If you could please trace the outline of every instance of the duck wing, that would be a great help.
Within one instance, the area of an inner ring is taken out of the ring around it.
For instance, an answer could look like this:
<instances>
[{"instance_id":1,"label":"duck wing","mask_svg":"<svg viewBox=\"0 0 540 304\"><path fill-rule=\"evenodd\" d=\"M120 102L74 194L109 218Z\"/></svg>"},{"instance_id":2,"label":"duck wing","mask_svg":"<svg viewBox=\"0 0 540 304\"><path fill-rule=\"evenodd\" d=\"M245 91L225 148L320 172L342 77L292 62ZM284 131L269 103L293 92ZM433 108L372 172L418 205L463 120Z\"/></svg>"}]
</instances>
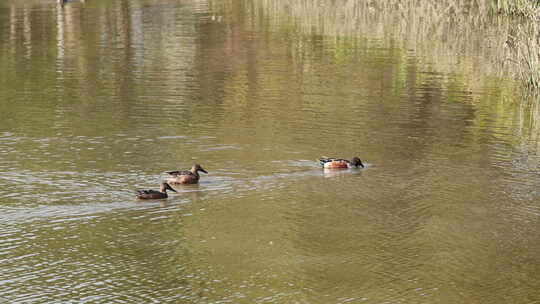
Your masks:
<instances>
[{"instance_id":1,"label":"duck wing","mask_svg":"<svg viewBox=\"0 0 540 304\"><path fill-rule=\"evenodd\" d=\"M334 161L336 161L341 160L336 158L330 157L322 157L320 158L319 159L320 163L323 164Z\"/></svg>"},{"instance_id":2,"label":"duck wing","mask_svg":"<svg viewBox=\"0 0 540 304\"><path fill-rule=\"evenodd\" d=\"M162 193L156 190L136 190L137 194L142 195L156 194L160 193Z\"/></svg>"},{"instance_id":3,"label":"duck wing","mask_svg":"<svg viewBox=\"0 0 540 304\"><path fill-rule=\"evenodd\" d=\"M319 159L320 163L320 164L324 166L326 163L337 162L341 163L343 162L349 164L350 164L350 161L345 159L329 157L323 157Z\"/></svg>"},{"instance_id":4,"label":"duck wing","mask_svg":"<svg viewBox=\"0 0 540 304\"><path fill-rule=\"evenodd\" d=\"M168 171L164 172L166 173L173 176L185 175L189 175L194 174L190 171L186 170L184 171Z\"/></svg>"},{"instance_id":5,"label":"duck wing","mask_svg":"<svg viewBox=\"0 0 540 304\"><path fill-rule=\"evenodd\" d=\"M341 161L350 162L349 160L345 159L330 157L323 157L319 158L319 161L323 163L335 161Z\"/></svg>"}]
</instances>

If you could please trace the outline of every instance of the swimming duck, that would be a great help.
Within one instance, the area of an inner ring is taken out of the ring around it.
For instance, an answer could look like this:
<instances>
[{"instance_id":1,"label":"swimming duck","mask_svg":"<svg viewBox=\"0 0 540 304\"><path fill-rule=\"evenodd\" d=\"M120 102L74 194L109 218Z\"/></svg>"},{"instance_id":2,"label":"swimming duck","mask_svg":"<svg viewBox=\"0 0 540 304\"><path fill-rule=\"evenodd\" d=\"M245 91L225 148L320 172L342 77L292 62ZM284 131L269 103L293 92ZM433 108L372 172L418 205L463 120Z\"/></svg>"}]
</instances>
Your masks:
<instances>
[{"instance_id":1,"label":"swimming duck","mask_svg":"<svg viewBox=\"0 0 540 304\"><path fill-rule=\"evenodd\" d=\"M166 171L166 173L173 177L168 178L166 182L173 184L194 184L198 183L200 177L198 173L199 171L208 174L208 172L202 168L199 164L194 164L190 170L182 171Z\"/></svg>"},{"instance_id":2,"label":"swimming duck","mask_svg":"<svg viewBox=\"0 0 540 304\"><path fill-rule=\"evenodd\" d=\"M172 188L168 183L164 182L160 184L160 191L152 190L136 190L137 194L137 198L142 199L164 199L168 197L167 192L167 190L172 190L170 191L178 192Z\"/></svg>"},{"instance_id":3,"label":"swimming duck","mask_svg":"<svg viewBox=\"0 0 540 304\"><path fill-rule=\"evenodd\" d=\"M66 3L71 2L78 2L85 3L85 0L57 0L57 3L61 5L63 7Z\"/></svg>"},{"instance_id":4,"label":"swimming duck","mask_svg":"<svg viewBox=\"0 0 540 304\"><path fill-rule=\"evenodd\" d=\"M334 169L359 168L364 168L364 165L359 157L354 157L350 160L334 158L323 157L319 159L320 163L323 167L324 168L330 169Z\"/></svg>"}]
</instances>

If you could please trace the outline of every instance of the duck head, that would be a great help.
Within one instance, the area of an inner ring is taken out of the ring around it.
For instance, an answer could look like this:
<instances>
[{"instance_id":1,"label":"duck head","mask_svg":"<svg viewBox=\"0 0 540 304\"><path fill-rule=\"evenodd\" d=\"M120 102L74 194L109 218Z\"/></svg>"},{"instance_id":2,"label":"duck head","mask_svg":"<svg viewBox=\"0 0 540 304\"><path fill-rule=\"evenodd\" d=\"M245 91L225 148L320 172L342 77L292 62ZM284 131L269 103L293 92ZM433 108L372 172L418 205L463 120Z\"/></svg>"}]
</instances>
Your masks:
<instances>
[{"instance_id":1,"label":"duck head","mask_svg":"<svg viewBox=\"0 0 540 304\"><path fill-rule=\"evenodd\" d=\"M194 164L191 170L191 171L195 173L199 171L204 173L207 174L208 174L208 172L202 168L199 164Z\"/></svg>"},{"instance_id":2,"label":"duck head","mask_svg":"<svg viewBox=\"0 0 540 304\"><path fill-rule=\"evenodd\" d=\"M166 193L167 190L170 190L174 192L178 192L176 190L171 187L168 183L164 182L162 182L160 186L160 192L162 192Z\"/></svg>"},{"instance_id":3,"label":"duck head","mask_svg":"<svg viewBox=\"0 0 540 304\"><path fill-rule=\"evenodd\" d=\"M364 165L359 157L353 157L351 160L351 165L356 166L354 167L359 167L364 168Z\"/></svg>"}]
</instances>

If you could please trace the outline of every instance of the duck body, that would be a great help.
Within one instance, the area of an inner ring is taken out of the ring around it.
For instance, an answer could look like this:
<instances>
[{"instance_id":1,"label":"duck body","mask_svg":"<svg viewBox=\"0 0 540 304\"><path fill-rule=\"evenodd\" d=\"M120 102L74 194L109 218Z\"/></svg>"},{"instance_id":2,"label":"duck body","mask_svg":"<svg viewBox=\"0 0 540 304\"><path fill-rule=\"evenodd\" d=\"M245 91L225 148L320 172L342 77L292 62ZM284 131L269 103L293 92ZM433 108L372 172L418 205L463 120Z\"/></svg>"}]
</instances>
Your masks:
<instances>
[{"instance_id":1,"label":"duck body","mask_svg":"<svg viewBox=\"0 0 540 304\"><path fill-rule=\"evenodd\" d=\"M199 182L200 176L198 173L199 171L207 174L208 172L202 168L198 163L192 166L191 170L179 171L166 171L167 174L171 175L171 177L167 179L167 182L171 184L195 184Z\"/></svg>"},{"instance_id":2,"label":"duck body","mask_svg":"<svg viewBox=\"0 0 540 304\"><path fill-rule=\"evenodd\" d=\"M160 186L160 191L154 190L136 190L137 196L137 198L142 199L164 199L168 197L167 190L172 190L170 191L178 192L172 188L169 184L164 182Z\"/></svg>"},{"instance_id":3,"label":"duck body","mask_svg":"<svg viewBox=\"0 0 540 304\"><path fill-rule=\"evenodd\" d=\"M62 7L66 4L70 2L78 2L85 3L85 0L57 0L57 3L61 5Z\"/></svg>"},{"instance_id":4,"label":"duck body","mask_svg":"<svg viewBox=\"0 0 540 304\"><path fill-rule=\"evenodd\" d=\"M336 158L323 157L319 159L319 161L323 168L328 169L338 169L359 168L364 168L364 164L362 162L359 157L353 157L351 160Z\"/></svg>"}]
</instances>

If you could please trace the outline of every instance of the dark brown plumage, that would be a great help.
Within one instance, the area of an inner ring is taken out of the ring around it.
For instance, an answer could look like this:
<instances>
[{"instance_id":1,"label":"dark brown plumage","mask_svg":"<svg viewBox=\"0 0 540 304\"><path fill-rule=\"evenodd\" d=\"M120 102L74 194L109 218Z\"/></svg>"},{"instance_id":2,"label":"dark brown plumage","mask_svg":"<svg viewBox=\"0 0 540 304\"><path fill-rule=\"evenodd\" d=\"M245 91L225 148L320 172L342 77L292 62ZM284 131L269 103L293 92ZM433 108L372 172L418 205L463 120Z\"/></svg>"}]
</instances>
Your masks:
<instances>
[{"instance_id":1,"label":"dark brown plumage","mask_svg":"<svg viewBox=\"0 0 540 304\"><path fill-rule=\"evenodd\" d=\"M142 199L164 199L168 197L167 192L167 190L172 190L170 191L178 192L172 188L168 183L164 182L160 184L160 191L154 190L136 190L137 194L137 198Z\"/></svg>"}]
</instances>

